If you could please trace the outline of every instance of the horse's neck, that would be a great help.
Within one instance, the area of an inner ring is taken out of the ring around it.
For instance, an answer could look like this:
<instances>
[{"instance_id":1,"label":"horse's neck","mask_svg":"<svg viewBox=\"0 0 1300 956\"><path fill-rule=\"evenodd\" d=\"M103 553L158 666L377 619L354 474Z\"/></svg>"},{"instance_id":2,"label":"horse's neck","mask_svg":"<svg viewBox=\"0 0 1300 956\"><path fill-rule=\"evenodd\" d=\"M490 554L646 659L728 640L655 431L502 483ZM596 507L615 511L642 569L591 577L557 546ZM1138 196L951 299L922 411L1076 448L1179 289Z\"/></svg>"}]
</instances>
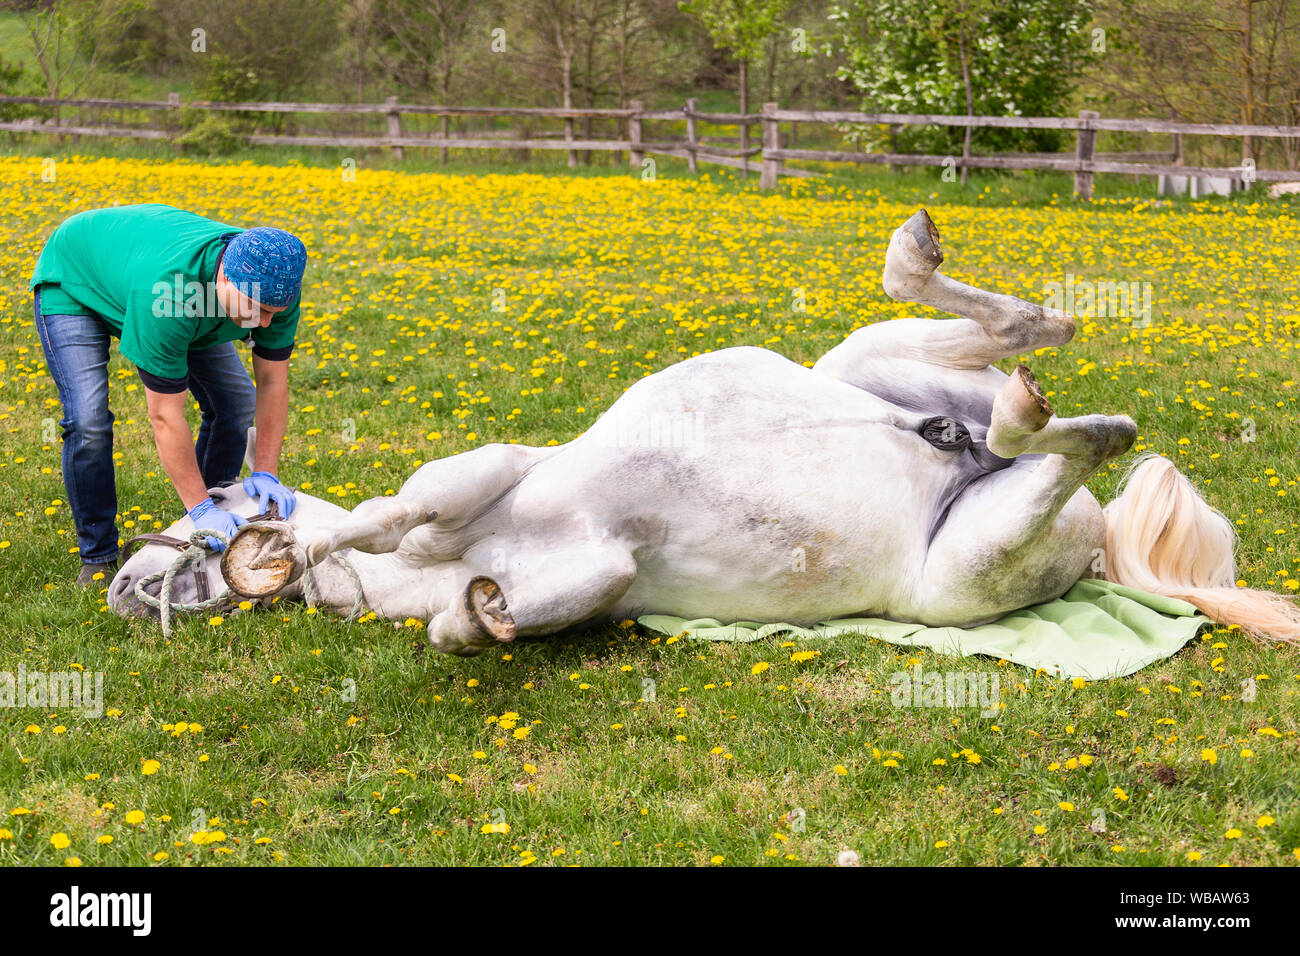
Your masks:
<instances>
[{"instance_id":1,"label":"horse's neck","mask_svg":"<svg viewBox=\"0 0 1300 956\"><path fill-rule=\"evenodd\" d=\"M428 616L430 595L422 579L429 569L415 568L399 559L395 554L371 554L350 549L331 556L305 573L304 578L310 576L311 597L319 606L345 614L359 606L386 619L424 618ZM285 597L303 600L308 598L307 581L300 579Z\"/></svg>"}]
</instances>

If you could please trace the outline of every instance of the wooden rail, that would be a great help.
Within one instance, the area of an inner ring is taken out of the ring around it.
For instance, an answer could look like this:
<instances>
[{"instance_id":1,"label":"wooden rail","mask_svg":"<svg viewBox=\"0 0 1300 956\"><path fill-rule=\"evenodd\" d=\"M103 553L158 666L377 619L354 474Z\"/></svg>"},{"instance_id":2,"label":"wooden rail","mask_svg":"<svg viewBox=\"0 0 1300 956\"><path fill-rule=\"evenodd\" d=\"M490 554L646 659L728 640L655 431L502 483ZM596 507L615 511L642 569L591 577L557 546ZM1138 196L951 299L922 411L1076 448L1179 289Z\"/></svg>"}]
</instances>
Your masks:
<instances>
[{"instance_id":1,"label":"wooden rail","mask_svg":"<svg viewBox=\"0 0 1300 956\"><path fill-rule=\"evenodd\" d=\"M1204 176L1268 182L1300 181L1300 170L1263 170L1245 166L1223 168L1191 167L1175 163L1126 162L1116 158L1097 157L1095 147L1097 131L1162 133L1181 135L1239 136L1286 138L1300 138L1300 126L1270 126L1243 124L1197 124L1151 119L1103 119L1094 111L1082 110L1078 117L1011 117L783 110L774 103L765 103L762 112L765 130L761 187L772 189L785 161L793 160L901 165L952 166L956 168L1039 169L1074 172L1076 193L1080 198L1091 199L1094 173L1150 175ZM890 154L770 148L765 144L778 142L775 132L781 122L841 125L934 125L954 127L1048 129L1074 130L1077 134L1075 156L1050 157L1042 154L1009 156Z\"/></svg>"},{"instance_id":2,"label":"wooden rail","mask_svg":"<svg viewBox=\"0 0 1300 956\"><path fill-rule=\"evenodd\" d=\"M771 117L761 114L765 120L772 117L779 122L813 122L839 124L865 124L936 125L960 127L1059 129L1164 133L1182 133L1200 135L1286 137L1300 137L1300 126L1275 126L1232 124L1199 124L1151 119L1100 118L1096 114L1065 117L975 116L937 114L903 114L825 111L802 111L774 109Z\"/></svg>"},{"instance_id":3,"label":"wooden rail","mask_svg":"<svg viewBox=\"0 0 1300 956\"><path fill-rule=\"evenodd\" d=\"M761 157L761 188L773 188L781 175L817 175L811 171L785 167L791 161L919 166L950 166L961 169L1053 170L1074 173L1076 194L1090 199L1095 174L1207 176L1275 182L1300 181L1300 171L1255 169L1251 167L1191 167L1174 160L1179 151L1111 154L1095 152L1097 132L1113 132L1300 139L1300 126L1270 126L1250 124L1198 124L1152 119L1103 118L1087 110L1074 117L973 116L781 109L776 103L765 103L759 114L701 112L692 98L680 109L647 110L638 100L623 108L456 106L399 103L394 96L381 103L340 104L297 102L182 102L176 93L165 100L65 99L31 96L0 96L0 103L60 108L167 111L166 128L27 120L0 122L0 132L171 140L178 134L180 110L276 114L294 113L385 117L385 135L316 132L296 135L260 133L241 134L247 144L389 149L397 160L406 148L518 150L565 150L574 166L578 152L628 152L631 165L641 168L647 153L684 158L693 172L701 161L747 169L750 157ZM1076 132L1075 154L929 155L783 148L780 124L845 126L886 125L1065 130ZM543 133L488 131L455 135L425 136L402 132L403 115L445 117L508 117L563 121L563 133ZM699 123L739 127L762 124L761 146L738 148L718 145L719 137L699 136ZM574 120L617 120L627 133L613 138L576 138ZM646 136L646 122L685 123L685 139L659 140Z\"/></svg>"}]
</instances>

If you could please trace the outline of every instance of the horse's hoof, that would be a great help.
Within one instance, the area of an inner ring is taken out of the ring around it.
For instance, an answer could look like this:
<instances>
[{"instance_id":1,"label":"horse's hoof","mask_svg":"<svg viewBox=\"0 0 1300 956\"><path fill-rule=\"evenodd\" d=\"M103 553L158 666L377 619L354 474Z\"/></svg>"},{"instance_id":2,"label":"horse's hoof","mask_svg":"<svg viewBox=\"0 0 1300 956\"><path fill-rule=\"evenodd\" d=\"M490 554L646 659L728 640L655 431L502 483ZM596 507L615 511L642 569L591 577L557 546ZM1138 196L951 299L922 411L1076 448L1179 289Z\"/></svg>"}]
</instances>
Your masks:
<instances>
[{"instance_id":1,"label":"horse's hoof","mask_svg":"<svg viewBox=\"0 0 1300 956\"><path fill-rule=\"evenodd\" d=\"M1025 365L1019 365L995 398L987 441L989 450L1001 458L1014 458L1025 452L1030 438L1045 427L1054 414L1051 404L1044 395L1033 373Z\"/></svg>"},{"instance_id":2,"label":"horse's hoof","mask_svg":"<svg viewBox=\"0 0 1300 956\"><path fill-rule=\"evenodd\" d=\"M288 525L281 522L259 522L245 524L238 529L222 555L220 566L223 578L232 591L246 598L261 599L275 595L300 577L305 566L304 557Z\"/></svg>"},{"instance_id":3,"label":"horse's hoof","mask_svg":"<svg viewBox=\"0 0 1300 956\"><path fill-rule=\"evenodd\" d=\"M497 642L506 643L513 641L516 636L515 622L508 610L504 595L498 584L490 578L480 576L472 579L465 593L466 610L471 620L479 630Z\"/></svg>"},{"instance_id":4,"label":"horse's hoof","mask_svg":"<svg viewBox=\"0 0 1300 956\"><path fill-rule=\"evenodd\" d=\"M921 208L906 221L901 228L910 239L914 248L914 254L928 267L928 271L934 271L944 260L939 232L925 208Z\"/></svg>"},{"instance_id":5,"label":"horse's hoof","mask_svg":"<svg viewBox=\"0 0 1300 956\"><path fill-rule=\"evenodd\" d=\"M938 231L925 209L920 209L893 233L886 254L882 282L885 292L892 298L902 301L919 301L925 283L944 260Z\"/></svg>"},{"instance_id":6,"label":"horse's hoof","mask_svg":"<svg viewBox=\"0 0 1300 956\"><path fill-rule=\"evenodd\" d=\"M490 647L514 641L516 634L515 622L508 610L503 592L497 583L488 577L478 576L471 580L460 597L444 610L433 616L428 625L429 643L441 652L462 656L475 656Z\"/></svg>"},{"instance_id":7,"label":"horse's hoof","mask_svg":"<svg viewBox=\"0 0 1300 956\"><path fill-rule=\"evenodd\" d=\"M1036 378L1028 367L1022 364L1016 367L1015 377L1020 387L1016 388L1007 387L1003 390L1009 392L1008 399L1013 403L1016 416L1029 431L1036 431L1044 427L1054 414L1051 404L1044 395Z\"/></svg>"}]
</instances>

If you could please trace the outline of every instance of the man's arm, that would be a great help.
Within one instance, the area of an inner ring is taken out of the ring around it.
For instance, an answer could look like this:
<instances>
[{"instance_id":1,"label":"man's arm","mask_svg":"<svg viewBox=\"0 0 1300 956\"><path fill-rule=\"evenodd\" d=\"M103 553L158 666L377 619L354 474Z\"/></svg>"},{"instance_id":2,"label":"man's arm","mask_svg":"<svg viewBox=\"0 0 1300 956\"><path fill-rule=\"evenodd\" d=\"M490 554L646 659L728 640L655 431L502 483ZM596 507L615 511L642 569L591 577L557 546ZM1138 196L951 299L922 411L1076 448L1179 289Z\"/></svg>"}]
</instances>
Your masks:
<instances>
[{"instance_id":1,"label":"man's arm","mask_svg":"<svg viewBox=\"0 0 1300 956\"><path fill-rule=\"evenodd\" d=\"M176 489L188 512L209 497L195 456L194 439L185 415L187 393L183 391L174 393L157 392L145 386L148 409L160 461L166 474Z\"/></svg>"},{"instance_id":2,"label":"man's arm","mask_svg":"<svg viewBox=\"0 0 1300 956\"><path fill-rule=\"evenodd\" d=\"M280 455L287 428L288 400L288 360L276 361L260 357L255 354L252 361L256 386L256 407L255 411L256 441L253 469L278 476Z\"/></svg>"}]
</instances>

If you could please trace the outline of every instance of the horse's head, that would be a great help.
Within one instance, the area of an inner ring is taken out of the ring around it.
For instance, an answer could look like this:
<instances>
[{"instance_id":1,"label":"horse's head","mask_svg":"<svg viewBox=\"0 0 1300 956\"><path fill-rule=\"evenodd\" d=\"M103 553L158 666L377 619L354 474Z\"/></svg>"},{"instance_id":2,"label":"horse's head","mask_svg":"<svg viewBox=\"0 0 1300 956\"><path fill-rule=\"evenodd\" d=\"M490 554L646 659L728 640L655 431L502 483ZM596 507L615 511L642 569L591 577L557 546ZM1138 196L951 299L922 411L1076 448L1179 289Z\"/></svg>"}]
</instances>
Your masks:
<instances>
[{"instance_id":1,"label":"horse's head","mask_svg":"<svg viewBox=\"0 0 1300 956\"><path fill-rule=\"evenodd\" d=\"M109 607L120 616L158 616L158 610L140 601L135 593L137 582L157 572L163 571L176 561L180 554L179 547L164 542L143 538L112 579L107 596ZM188 566L175 575L171 590L172 603L198 603L207 596L219 595L227 590L220 568L220 554L206 554L197 572ZM237 483L226 487L210 489L209 493L221 508L246 518L255 516L259 512L258 501L244 492L241 484ZM190 534L196 529L192 520L186 515L161 532L161 536L187 545ZM156 598L163 584L160 579L145 586L145 592Z\"/></svg>"},{"instance_id":2,"label":"horse's head","mask_svg":"<svg viewBox=\"0 0 1300 956\"><path fill-rule=\"evenodd\" d=\"M136 583L156 573L164 571L176 561L182 552L177 546L145 537L117 572L107 590L110 609L123 616L159 616L159 610L140 601L136 595ZM173 577L170 595L172 604L195 604L229 591L222 573L220 554L207 553L197 573L188 565ZM341 520L348 512L336 505L297 490L293 514L286 524L292 528L317 527ZM260 513L259 501L244 492L242 484L237 483L225 487L210 489L209 493L222 509L252 519ZM236 567L242 569L259 567L259 559L271 551L277 542L259 545L265 538L241 536L240 540L253 545L245 551ZM185 516L160 533L164 538L188 545L190 534L196 530L191 519ZM295 597L295 575L276 593L285 598ZM161 578L144 586L145 593L157 599L162 587ZM245 574L246 583L258 583L260 574ZM243 599L233 592L230 597L234 603ZM261 547L264 555L256 554ZM269 601L274 594L262 599ZM259 529L271 526L257 525Z\"/></svg>"}]
</instances>

